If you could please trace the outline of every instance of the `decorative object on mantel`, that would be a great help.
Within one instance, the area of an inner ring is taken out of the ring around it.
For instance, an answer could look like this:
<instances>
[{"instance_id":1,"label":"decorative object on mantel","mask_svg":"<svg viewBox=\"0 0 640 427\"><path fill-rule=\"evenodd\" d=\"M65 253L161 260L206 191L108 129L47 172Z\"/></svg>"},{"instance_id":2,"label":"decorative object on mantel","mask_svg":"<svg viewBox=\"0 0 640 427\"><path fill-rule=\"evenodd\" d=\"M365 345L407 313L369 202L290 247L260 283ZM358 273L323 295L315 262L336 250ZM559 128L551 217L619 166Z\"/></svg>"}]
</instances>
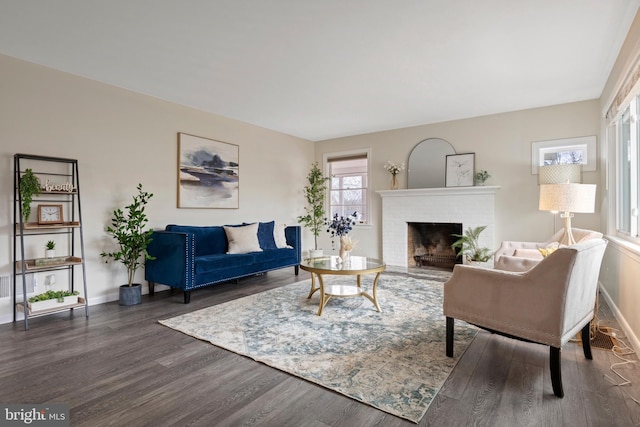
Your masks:
<instances>
[{"instance_id":1,"label":"decorative object on mantel","mask_svg":"<svg viewBox=\"0 0 640 427\"><path fill-rule=\"evenodd\" d=\"M398 189L398 181L397 176L399 172L405 169L405 164L403 163L399 165L397 165L391 161L387 161L387 162L384 166L385 170L386 170L390 173L392 177L391 182L391 189L396 190L394 189Z\"/></svg>"},{"instance_id":2,"label":"decorative object on mantel","mask_svg":"<svg viewBox=\"0 0 640 427\"><path fill-rule=\"evenodd\" d=\"M481 171L477 172L475 176L476 184L480 186L484 186L486 181L492 176L485 170L479 170Z\"/></svg>"},{"instance_id":3,"label":"decorative object on mantel","mask_svg":"<svg viewBox=\"0 0 640 427\"><path fill-rule=\"evenodd\" d=\"M488 261L493 255L491 249L480 246L479 239L480 234L485 230L487 226L479 226L474 228L468 227L462 235L458 234L452 234L452 236L458 238L451 246L456 252L458 256L463 256L467 264L478 263L483 263Z\"/></svg>"},{"instance_id":4,"label":"decorative object on mantel","mask_svg":"<svg viewBox=\"0 0 640 427\"><path fill-rule=\"evenodd\" d=\"M442 139L436 138L429 138L418 143L413 149L409 155L407 172L407 189L430 188L441 188L445 187L445 163L446 155L455 154L456 152L452 145L448 142Z\"/></svg>"},{"instance_id":5,"label":"decorative object on mantel","mask_svg":"<svg viewBox=\"0 0 640 427\"><path fill-rule=\"evenodd\" d=\"M343 262L348 257L350 252L355 246L357 242L348 237L348 234L356 223L358 215L356 211L354 213L346 217L340 216L336 213L331 220L326 219L325 222L327 226L327 232L331 234L332 244L335 250L335 238L338 237L340 242L340 258Z\"/></svg>"},{"instance_id":6,"label":"decorative object on mantel","mask_svg":"<svg viewBox=\"0 0 640 427\"><path fill-rule=\"evenodd\" d=\"M317 162L314 162L307 176L308 185L303 188L304 195L307 203L305 207L305 214L297 218L298 222L310 230L314 236L314 249L310 251L310 258L322 257L323 250L318 248L318 237L320 233L320 229L324 225L326 220L325 216L324 203L327 186L326 183L330 178L324 176Z\"/></svg>"},{"instance_id":7,"label":"decorative object on mantel","mask_svg":"<svg viewBox=\"0 0 640 427\"><path fill-rule=\"evenodd\" d=\"M446 155L446 161L445 184L448 187L473 186L474 182L474 169L475 153L465 153L463 154Z\"/></svg>"},{"instance_id":8,"label":"decorative object on mantel","mask_svg":"<svg viewBox=\"0 0 640 427\"><path fill-rule=\"evenodd\" d=\"M51 258L55 257L56 252L55 251L55 243L53 240L49 240L45 245L45 257L47 258Z\"/></svg>"}]
</instances>

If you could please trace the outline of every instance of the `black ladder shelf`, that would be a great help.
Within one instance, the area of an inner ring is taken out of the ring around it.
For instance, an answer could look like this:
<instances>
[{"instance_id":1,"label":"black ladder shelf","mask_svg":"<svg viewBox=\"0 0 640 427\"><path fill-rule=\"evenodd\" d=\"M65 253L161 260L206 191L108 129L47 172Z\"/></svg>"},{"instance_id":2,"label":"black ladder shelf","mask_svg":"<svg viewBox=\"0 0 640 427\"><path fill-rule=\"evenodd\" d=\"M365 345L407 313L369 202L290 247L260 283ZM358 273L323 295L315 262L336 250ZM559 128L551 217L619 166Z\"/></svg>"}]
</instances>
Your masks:
<instances>
[{"instance_id":1,"label":"black ladder shelf","mask_svg":"<svg viewBox=\"0 0 640 427\"><path fill-rule=\"evenodd\" d=\"M76 308L85 308L85 317L89 316L88 305L84 242L82 227L81 200L77 160L72 159L24 154L14 154L14 175L13 280L13 322L17 322L18 310L24 313L24 329L29 330L29 318L68 310L72 312ZM81 268L82 292L78 298L78 302L54 304L50 307L35 310L28 301L27 276L48 271L61 271L67 275L68 285L65 290L73 292L78 290L76 268ZM65 256L53 258L27 258L27 249L32 249L34 245L28 246L30 238L45 235L56 235L65 239ZM20 180L27 169L31 169L33 173L40 181L42 187L39 195L34 197L31 207L30 222L25 222L23 215L23 201L19 188ZM41 221L39 217L33 222L38 213L37 205L52 205L61 207L62 216L59 221L48 223ZM22 301L18 301L19 280L22 284ZM50 187L45 186L49 181Z\"/></svg>"}]
</instances>

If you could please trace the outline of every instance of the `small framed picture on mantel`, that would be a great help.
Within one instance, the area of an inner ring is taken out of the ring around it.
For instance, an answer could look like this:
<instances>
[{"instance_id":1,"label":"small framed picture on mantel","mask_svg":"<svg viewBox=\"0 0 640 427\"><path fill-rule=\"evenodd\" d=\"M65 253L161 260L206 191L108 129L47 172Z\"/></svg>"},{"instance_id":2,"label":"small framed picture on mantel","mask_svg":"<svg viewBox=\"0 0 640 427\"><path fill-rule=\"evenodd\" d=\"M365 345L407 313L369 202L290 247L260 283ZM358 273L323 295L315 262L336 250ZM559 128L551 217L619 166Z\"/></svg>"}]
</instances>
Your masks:
<instances>
[{"instance_id":1,"label":"small framed picture on mantel","mask_svg":"<svg viewBox=\"0 0 640 427\"><path fill-rule=\"evenodd\" d=\"M460 154L446 155L445 182L446 187L453 187L474 186L474 171L475 153L466 153Z\"/></svg>"}]
</instances>

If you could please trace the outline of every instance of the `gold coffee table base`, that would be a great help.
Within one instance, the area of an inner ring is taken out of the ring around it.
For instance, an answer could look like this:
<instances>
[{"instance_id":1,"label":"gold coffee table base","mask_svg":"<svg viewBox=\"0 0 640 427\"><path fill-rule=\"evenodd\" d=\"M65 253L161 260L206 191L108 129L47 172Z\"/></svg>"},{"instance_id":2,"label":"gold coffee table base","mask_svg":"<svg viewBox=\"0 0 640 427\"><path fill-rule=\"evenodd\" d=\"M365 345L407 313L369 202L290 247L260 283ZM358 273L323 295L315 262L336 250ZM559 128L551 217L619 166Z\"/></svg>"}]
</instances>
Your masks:
<instances>
[{"instance_id":1,"label":"gold coffee table base","mask_svg":"<svg viewBox=\"0 0 640 427\"><path fill-rule=\"evenodd\" d=\"M317 315L321 316L324 308L328 302L333 297L364 297L371 301L378 312L382 312L377 299L377 285L380 274L386 268L385 264L377 260L369 258L352 256L348 262L344 263L340 262L337 256L309 259L303 261L300 266L304 270L311 272L311 288L308 297L309 300L316 291L320 291L320 300ZM356 285L325 285L323 278L324 274L341 275L353 275L357 276ZM371 294L362 289L361 278L362 274L372 274L376 274L372 284ZM318 282L316 287L316 277Z\"/></svg>"}]
</instances>

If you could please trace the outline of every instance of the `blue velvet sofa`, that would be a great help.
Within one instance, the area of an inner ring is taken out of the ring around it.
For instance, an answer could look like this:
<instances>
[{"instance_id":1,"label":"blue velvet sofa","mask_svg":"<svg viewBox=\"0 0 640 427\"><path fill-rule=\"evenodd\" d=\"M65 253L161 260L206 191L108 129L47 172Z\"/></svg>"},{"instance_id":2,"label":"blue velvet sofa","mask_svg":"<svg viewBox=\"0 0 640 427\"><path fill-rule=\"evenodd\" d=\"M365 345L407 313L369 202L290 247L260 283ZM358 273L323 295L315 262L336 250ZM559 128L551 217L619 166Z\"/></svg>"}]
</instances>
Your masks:
<instances>
[{"instance_id":1,"label":"blue velvet sofa","mask_svg":"<svg viewBox=\"0 0 640 427\"><path fill-rule=\"evenodd\" d=\"M145 270L145 278L149 284L149 294L153 296L155 283L183 290L185 304L189 303L192 290L277 269L293 266L297 276L301 259L301 226L276 227L276 234L274 239L274 222L260 222L257 228L258 247L245 248L244 253L228 253L232 247L238 248L232 236L231 245L226 235L237 230L225 230L225 228L243 227L252 224L245 224L229 226L207 226L167 225L165 229L154 231L148 249L149 254L156 259L146 261Z\"/></svg>"}]
</instances>

